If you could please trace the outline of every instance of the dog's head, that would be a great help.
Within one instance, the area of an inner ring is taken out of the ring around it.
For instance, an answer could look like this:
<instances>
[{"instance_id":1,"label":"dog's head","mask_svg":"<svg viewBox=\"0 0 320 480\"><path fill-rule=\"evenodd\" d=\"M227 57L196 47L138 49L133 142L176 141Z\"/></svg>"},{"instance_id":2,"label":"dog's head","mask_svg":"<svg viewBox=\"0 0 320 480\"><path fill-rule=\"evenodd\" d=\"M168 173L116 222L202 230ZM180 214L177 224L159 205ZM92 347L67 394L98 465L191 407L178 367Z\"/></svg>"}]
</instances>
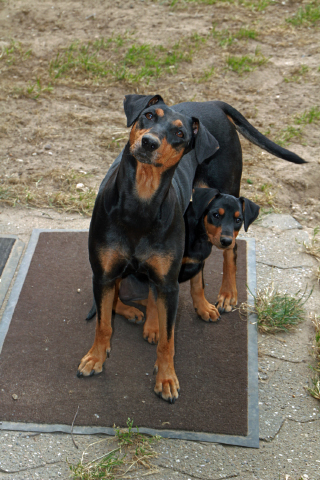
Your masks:
<instances>
[{"instance_id":1,"label":"dog's head","mask_svg":"<svg viewBox=\"0 0 320 480\"><path fill-rule=\"evenodd\" d=\"M197 118L186 116L173 110L165 104L161 96L127 95L124 101L124 108L127 119L127 127L132 126L129 139L130 147L130 152L139 162L152 165L159 167L169 168L177 164L183 155L194 149L196 154L198 163L200 163L214 153L219 147L218 142L201 123Z\"/></svg>"},{"instance_id":2,"label":"dog's head","mask_svg":"<svg viewBox=\"0 0 320 480\"><path fill-rule=\"evenodd\" d=\"M203 218L204 226L209 240L211 244L221 249L233 248L235 244L235 240L243 224L246 232L253 221L258 217L259 213L260 207L250 200L244 197L237 198L233 196L220 193L217 189L203 188L195 188L192 201L193 209L197 219Z\"/></svg>"}]
</instances>

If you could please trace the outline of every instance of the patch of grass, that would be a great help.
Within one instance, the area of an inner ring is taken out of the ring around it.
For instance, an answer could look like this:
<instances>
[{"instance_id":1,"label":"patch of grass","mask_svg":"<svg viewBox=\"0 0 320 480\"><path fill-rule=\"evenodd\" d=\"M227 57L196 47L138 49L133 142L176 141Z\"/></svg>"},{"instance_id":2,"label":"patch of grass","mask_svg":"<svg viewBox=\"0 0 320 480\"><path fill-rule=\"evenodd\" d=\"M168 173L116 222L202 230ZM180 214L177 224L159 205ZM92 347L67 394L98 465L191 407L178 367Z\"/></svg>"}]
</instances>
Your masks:
<instances>
[{"instance_id":1,"label":"patch of grass","mask_svg":"<svg viewBox=\"0 0 320 480\"><path fill-rule=\"evenodd\" d=\"M312 293L312 289L308 295L305 290L302 294L299 290L294 296L287 293L282 293L273 286L257 291L256 295L252 295L254 299L254 307L243 304L240 307L240 312L247 311L254 312L257 316L257 322L259 331L265 333L287 332L293 329L305 319L305 312L304 305Z\"/></svg>"},{"instance_id":2,"label":"patch of grass","mask_svg":"<svg viewBox=\"0 0 320 480\"><path fill-rule=\"evenodd\" d=\"M314 257L319 261L320 261L320 234L319 236L320 231L320 227L315 227L313 231L311 241L309 242L304 241L302 244L304 252Z\"/></svg>"},{"instance_id":3,"label":"patch of grass","mask_svg":"<svg viewBox=\"0 0 320 480\"><path fill-rule=\"evenodd\" d=\"M319 0L316 0L304 6L299 8L297 12L291 17L286 19L286 23L287 22L295 26L306 26L313 25L319 22L320 18L320 4Z\"/></svg>"},{"instance_id":4,"label":"patch of grass","mask_svg":"<svg viewBox=\"0 0 320 480\"><path fill-rule=\"evenodd\" d=\"M214 66L211 67L211 68L204 71L203 72L202 76L196 81L199 83L200 83L208 81L214 74Z\"/></svg>"},{"instance_id":5,"label":"patch of grass","mask_svg":"<svg viewBox=\"0 0 320 480\"><path fill-rule=\"evenodd\" d=\"M250 179L247 179L247 184L248 184L252 185L253 183L254 182Z\"/></svg>"},{"instance_id":6,"label":"patch of grass","mask_svg":"<svg viewBox=\"0 0 320 480\"><path fill-rule=\"evenodd\" d=\"M39 208L53 208L59 211L79 213L91 216L97 192L96 190L86 186L81 182L88 178L88 174L81 174L72 170L53 169L45 173L40 173L31 174L24 178L18 177L0 177L0 202L14 207L18 205Z\"/></svg>"},{"instance_id":7,"label":"patch of grass","mask_svg":"<svg viewBox=\"0 0 320 480\"><path fill-rule=\"evenodd\" d=\"M103 78L110 80L123 81L134 83L143 81L149 84L150 78L157 78L164 74L170 74L175 73L179 65L184 62L191 62L194 51L205 41L205 37L195 34L185 40L174 44L167 48L161 45L153 46L149 44L136 44L126 37L119 37L99 40L85 44L75 42L62 52L57 53L56 57L51 60L49 67L50 76L54 78L83 76L96 81Z\"/></svg>"},{"instance_id":8,"label":"patch of grass","mask_svg":"<svg viewBox=\"0 0 320 480\"><path fill-rule=\"evenodd\" d=\"M268 62L268 58L267 58L262 55L257 50L254 56L250 55L240 56L228 56L227 61L228 68L237 73L241 75L246 72L251 72L256 68L261 66Z\"/></svg>"},{"instance_id":9,"label":"patch of grass","mask_svg":"<svg viewBox=\"0 0 320 480\"><path fill-rule=\"evenodd\" d=\"M318 315L314 315L312 322L314 326L315 332L315 336L313 346L313 355L317 362L316 366L311 367L315 373L315 375L312 379L312 386L307 388L307 391L316 399L320 400L320 318Z\"/></svg>"},{"instance_id":10,"label":"patch of grass","mask_svg":"<svg viewBox=\"0 0 320 480\"><path fill-rule=\"evenodd\" d=\"M30 83L25 87L15 87L12 92L13 96L16 98L26 97L28 98L37 99L41 96L45 94L52 93L53 91L53 87L50 82L48 86L44 86L41 80L38 77L35 83L28 82Z\"/></svg>"},{"instance_id":11,"label":"patch of grass","mask_svg":"<svg viewBox=\"0 0 320 480\"><path fill-rule=\"evenodd\" d=\"M275 141L278 145L285 147L293 138L300 137L301 139L302 133L302 129L291 126L288 126L283 129L280 132L276 138Z\"/></svg>"},{"instance_id":12,"label":"patch of grass","mask_svg":"<svg viewBox=\"0 0 320 480\"><path fill-rule=\"evenodd\" d=\"M84 456L88 454L88 450L100 443L109 441L107 440L102 440L89 445L83 453L80 462L75 465L68 463L71 471L71 477L75 480L84 480L107 479L111 480L117 478L140 478L146 475L154 475L158 473L157 468L151 463L151 459L157 456L151 445L160 437L147 437L138 433L139 429L136 427L137 432L133 432L133 421L128 419L127 423L128 429L124 430L116 429L116 438L118 446L105 454L98 457L88 462L84 462ZM141 476L134 475L136 469ZM130 476L126 475L130 472Z\"/></svg>"},{"instance_id":13,"label":"patch of grass","mask_svg":"<svg viewBox=\"0 0 320 480\"><path fill-rule=\"evenodd\" d=\"M274 0L264 0L252 1L242 0L244 1L240 1L240 4L255 11L262 11L266 9L269 6L276 3L276 1Z\"/></svg>"},{"instance_id":14,"label":"patch of grass","mask_svg":"<svg viewBox=\"0 0 320 480\"><path fill-rule=\"evenodd\" d=\"M15 40L11 40L9 44L1 46L0 57L0 62L2 61L9 65L15 64L18 61L24 61L28 59L32 54L32 49L25 50L20 42L16 42Z\"/></svg>"},{"instance_id":15,"label":"patch of grass","mask_svg":"<svg viewBox=\"0 0 320 480\"><path fill-rule=\"evenodd\" d=\"M217 25L213 24L213 28L211 33L213 37L219 39L219 45L222 46L228 46L232 44L235 40L248 39L256 39L258 35L256 31L251 29L242 28L237 32L233 34L230 33L228 29L220 30L222 31L216 30L216 26Z\"/></svg>"},{"instance_id":16,"label":"patch of grass","mask_svg":"<svg viewBox=\"0 0 320 480\"><path fill-rule=\"evenodd\" d=\"M295 120L295 124L302 125L310 124L314 122L316 122L320 120L320 108L319 106L315 106L304 112L300 115L296 116Z\"/></svg>"},{"instance_id":17,"label":"patch of grass","mask_svg":"<svg viewBox=\"0 0 320 480\"><path fill-rule=\"evenodd\" d=\"M310 68L306 65L301 65L299 68L294 71L291 77L285 77L284 80L287 83L300 81L302 77L308 73L309 69Z\"/></svg>"}]
</instances>

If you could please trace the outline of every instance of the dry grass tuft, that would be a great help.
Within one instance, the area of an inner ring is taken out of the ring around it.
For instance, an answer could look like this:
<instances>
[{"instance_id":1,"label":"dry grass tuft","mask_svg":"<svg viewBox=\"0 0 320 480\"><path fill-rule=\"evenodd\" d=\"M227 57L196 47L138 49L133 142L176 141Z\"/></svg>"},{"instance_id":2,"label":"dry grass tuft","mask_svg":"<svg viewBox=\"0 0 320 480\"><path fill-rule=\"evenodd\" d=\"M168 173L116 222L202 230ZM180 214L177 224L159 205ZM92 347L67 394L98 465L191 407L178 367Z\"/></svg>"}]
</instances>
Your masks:
<instances>
[{"instance_id":1,"label":"dry grass tuft","mask_svg":"<svg viewBox=\"0 0 320 480\"><path fill-rule=\"evenodd\" d=\"M240 314L255 313L257 317L258 330L262 333L275 333L292 330L305 319L305 312L304 305L312 293L312 289L308 295L305 290L302 294L300 291L293 295L281 292L272 285L262 290L258 290L255 296L250 292L254 299L254 306L243 303L240 307Z\"/></svg>"},{"instance_id":2,"label":"dry grass tuft","mask_svg":"<svg viewBox=\"0 0 320 480\"><path fill-rule=\"evenodd\" d=\"M53 208L61 212L70 212L88 215L91 215L96 197L97 191L89 187L84 184L89 175L71 170L56 168L44 173L40 172L18 177L7 177L3 175L0 178L0 202L14 207L18 205L39 208Z\"/></svg>"},{"instance_id":3,"label":"dry grass tuft","mask_svg":"<svg viewBox=\"0 0 320 480\"><path fill-rule=\"evenodd\" d=\"M313 355L316 360L317 364L315 367L311 367L316 375L311 379L312 383L312 386L307 388L307 391L316 399L320 400L320 318L318 315L314 315L312 322L314 326L315 330L315 336L314 343L312 347L313 351Z\"/></svg>"},{"instance_id":4,"label":"dry grass tuft","mask_svg":"<svg viewBox=\"0 0 320 480\"><path fill-rule=\"evenodd\" d=\"M74 480L92 480L100 478L107 479L123 479L125 478L138 479L142 477L156 474L160 471L151 463L151 459L157 456L151 445L160 438L158 437L148 437L140 434L138 427L133 432L133 421L129 419L127 420L128 429L116 429L116 438L118 443L117 447L88 462L84 462L84 457L89 454L89 449L95 447L103 442L109 442L114 440L103 440L90 444L83 452L80 462L76 465L69 464L71 475Z\"/></svg>"}]
</instances>

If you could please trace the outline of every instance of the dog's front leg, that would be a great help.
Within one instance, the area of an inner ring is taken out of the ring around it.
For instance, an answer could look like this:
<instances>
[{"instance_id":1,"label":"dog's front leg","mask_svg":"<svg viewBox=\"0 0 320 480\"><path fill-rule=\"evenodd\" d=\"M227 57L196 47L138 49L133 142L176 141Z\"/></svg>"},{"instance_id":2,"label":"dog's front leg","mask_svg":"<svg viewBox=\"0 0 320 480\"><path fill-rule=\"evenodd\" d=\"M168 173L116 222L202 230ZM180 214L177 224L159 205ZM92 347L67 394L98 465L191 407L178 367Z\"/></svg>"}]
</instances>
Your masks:
<instances>
[{"instance_id":1,"label":"dog's front leg","mask_svg":"<svg viewBox=\"0 0 320 480\"><path fill-rule=\"evenodd\" d=\"M226 312L230 312L232 308L236 306L237 302L236 272L237 249L237 245L236 242L234 248L228 249L223 252L224 261L223 262L223 275L222 284L219 293L218 298L218 302L217 307L220 313Z\"/></svg>"},{"instance_id":2,"label":"dog's front leg","mask_svg":"<svg viewBox=\"0 0 320 480\"><path fill-rule=\"evenodd\" d=\"M110 354L110 341L112 333L111 318L112 320L112 309L115 293L115 282L106 284L93 281L93 285L94 295L97 308L97 317L95 335L95 339L93 345L87 354L82 359L78 368L77 376L91 376L102 372L102 368L107 356Z\"/></svg>"},{"instance_id":3,"label":"dog's front leg","mask_svg":"<svg viewBox=\"0 0 320 480\"><path fill-rule=\"evenodd\" d=\"M179 382L174 369L174 326L178 303L179 287L178 284L174 287L158 290L158 295L157 304L159 320L159 340L157 350L157 358L154 371L157 372L156 383L154 390L157 395L163 399L173 404L178 397L179 391Z\"/></svg>"}]
</instances>

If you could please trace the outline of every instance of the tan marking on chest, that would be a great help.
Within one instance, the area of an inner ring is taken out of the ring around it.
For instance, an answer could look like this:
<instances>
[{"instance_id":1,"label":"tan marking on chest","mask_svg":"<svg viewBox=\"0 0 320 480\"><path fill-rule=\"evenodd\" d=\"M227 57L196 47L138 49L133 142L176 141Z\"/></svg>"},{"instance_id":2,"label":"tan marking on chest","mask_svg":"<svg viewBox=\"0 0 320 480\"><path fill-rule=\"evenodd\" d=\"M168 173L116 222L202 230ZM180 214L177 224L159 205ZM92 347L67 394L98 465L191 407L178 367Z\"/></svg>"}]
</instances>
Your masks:
<instances>
[{"instance_id":1,"label":"tan marking on chest","mask_svg":"<svg viewBox=\"0 0 320 480\"><path fill-rule=\"evenodd\" d=\"M154 166L149 164L144 164L137 161L136 174L136 190L139 197L143 199L150 199L155 192L159 187L161 179L161 174L162 172L159 167Z\"/></svg>"}]
</instances>

